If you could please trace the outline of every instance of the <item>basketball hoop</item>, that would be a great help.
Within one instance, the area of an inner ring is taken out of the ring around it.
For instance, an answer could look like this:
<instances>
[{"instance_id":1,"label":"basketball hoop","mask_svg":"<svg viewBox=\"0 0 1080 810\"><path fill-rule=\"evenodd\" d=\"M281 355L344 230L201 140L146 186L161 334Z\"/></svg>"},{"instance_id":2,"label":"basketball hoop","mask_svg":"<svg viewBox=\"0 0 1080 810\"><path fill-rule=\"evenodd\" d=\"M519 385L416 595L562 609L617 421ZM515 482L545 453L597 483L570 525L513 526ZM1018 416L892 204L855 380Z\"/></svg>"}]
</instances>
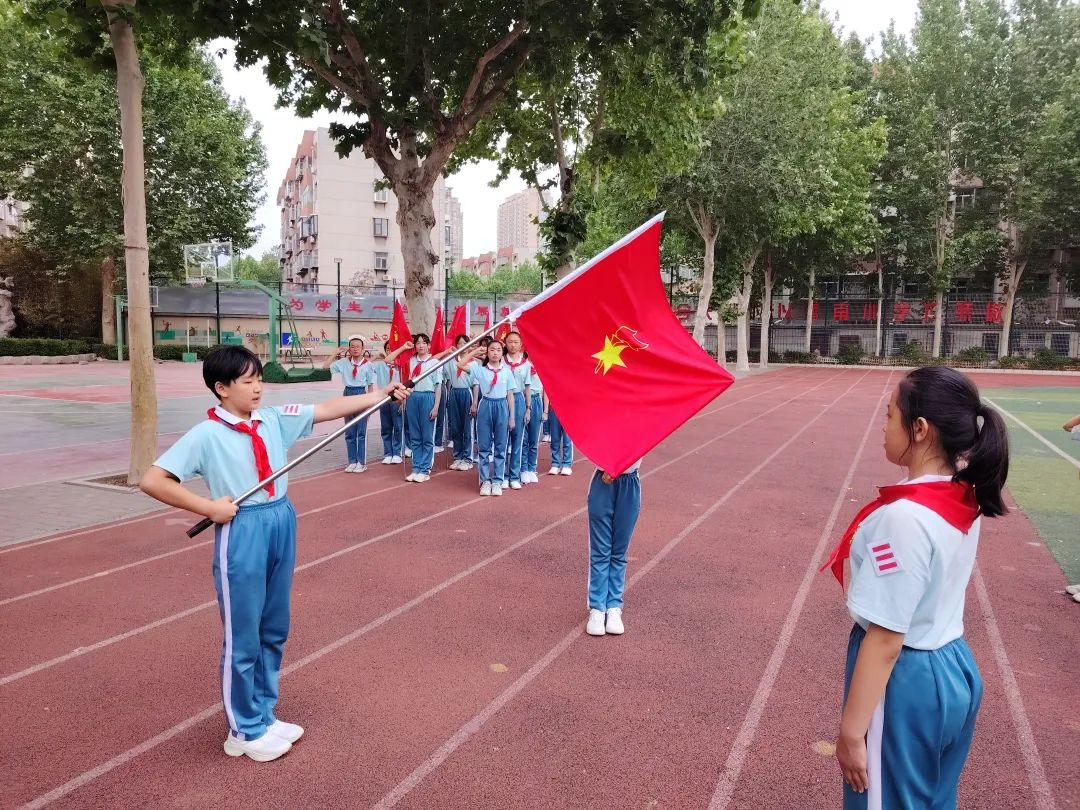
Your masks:
<instances>
[{"instance_id":1,"label":"basketball hoop","mask_svg":"<svg viewBox=\"0 0 1080 810\"><path fill-rule=\"evenodd\" d=\"M208 282L231 282L234 278L234 267L231 240L184 245L184 278L188 285L196 288L204 286Z\"/></svg>"}]
</instances>

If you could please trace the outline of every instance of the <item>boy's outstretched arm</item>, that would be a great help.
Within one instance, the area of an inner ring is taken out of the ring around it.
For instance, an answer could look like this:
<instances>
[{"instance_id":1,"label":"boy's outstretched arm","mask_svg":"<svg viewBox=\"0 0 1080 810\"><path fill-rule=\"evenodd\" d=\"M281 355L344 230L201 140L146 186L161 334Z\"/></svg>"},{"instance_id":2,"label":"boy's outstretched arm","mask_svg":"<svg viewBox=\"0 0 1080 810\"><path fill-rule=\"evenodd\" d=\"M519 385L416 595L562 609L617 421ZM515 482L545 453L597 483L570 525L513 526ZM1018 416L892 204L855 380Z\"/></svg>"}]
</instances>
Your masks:
<instances>
[{"instance_id":1,"label":"boy's outstretched arm","mask_svg":"<svg viewBox=\"0 0 1080 810\"><path fill-rule=\"evenodd\" d=\"M343 396L330 399L315 405L313 421L316 423L335 420L355 415L380 403L384 397L390 396L397 401L404 401L408 396L410 392L401 382L393 382L383 388L369 393L356 396Z\"/></svg>"},{"instance_id":2,"label":"boy's outstretched arm","mask_svg":"<svg viewBox=\"0 0 1080 810\"><path fill-rule=\"evenodd\" d=\"M1080 426L1080 414L1064 424L1063 426L1064 430L1071 432L1075 427Z\"/></svg>"},{"instance_id":3,"label":"boy's outstretched arm","mask_svg":"<svg viewBox=\"0 0 1080 810\"><path fill-rule=\"evenodd\" d=\"M217 499L205 498L189 491L182 486L179 481L161 467L151 466L140 481L139 486L140 490L160 502L204 516L218 523L226 523L234 517L238 508L227 495Z\"/></svg>"}]
</instances>

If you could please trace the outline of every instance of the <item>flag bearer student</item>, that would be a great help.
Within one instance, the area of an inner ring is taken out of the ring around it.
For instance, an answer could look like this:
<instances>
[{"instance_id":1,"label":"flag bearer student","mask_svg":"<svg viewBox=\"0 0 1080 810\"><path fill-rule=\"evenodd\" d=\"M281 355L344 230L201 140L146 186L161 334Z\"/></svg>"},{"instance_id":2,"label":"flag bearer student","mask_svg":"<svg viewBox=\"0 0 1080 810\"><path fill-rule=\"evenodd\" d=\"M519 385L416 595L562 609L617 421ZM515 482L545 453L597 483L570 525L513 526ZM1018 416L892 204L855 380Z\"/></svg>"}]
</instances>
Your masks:
<instances>
[{"instance_id":1,"label":"flag bearer student","mask_svg":"<svg viewBox=\"0 0 1080 810\"><path fill-rule=\"evenodd\" d=\"M504 361L514 375L516 387L513 398L514 417L512 429L509 436L507 471L503 486L512 489L520 489L529 476L523 474L524 466L524 455L527 427L530 421L532 394L530 386L532 366L523 347L521 336L515 330L506 334L505 343L507 352Z\"/></svg>"},{"instance_id":2,"label":"flag bearer student","mask_svg":"<svg viewBox=\"0 0 1080 810\"><path fill-rule=\"evenodd\" d=\"M402 454L403 432L403 404L394 400L380 407L380 424L384 455L382 464L403 464ZM386 341L381 357L370 364L369 391L383 390L393 382L400 382L400 371L395 361L400 353L413 349L413 343L407 342L397 349L390 351Z\"/></svg>"},{"instance_id":3,"label":"flag bearer student","mask_svg":"<svg viewBox=\"0 0 1080 810\"><path fill-rule=\"evenodd\" d=\"M638 473L642 458L620 475L613 476L598 468L594 474L588 492L589 548L588 604L589 614L586 631L589 635L600 636L607 634L620 635L624 632L622 613L629 543L640 512L640 481Z\"/></svg>"},{"instance_id":4,"label":"flag bearer student","mask_svg":"<svg viewBox=\"0 0 1080 810\"><path fill-rule=\"evenodd\" d=\"M549 475L572 475L573 451L573 445L569 435L562 426L555 411L550 405L549 400L545 392L544 397L544 410L547 415L551 438L551 467L549 471Z\"/></svg>"},{"instance_id":5,"label":"flag bearer student","mask_svg":"<svg viewBox=\"0 0 1080 810\"><path fill-rule=\"evenodd\" d=\"M450 466L452 470L469 470L473 468L472 453L474 434L474 422L470 414L471 400L472 368L482 365L475 357L465 357L465 362L451 363L446 366L449 383L449 426L454 459ZM455 349L459 349L469 342L469 336L462 334L455 338Z\"/></svg>"},{"instance_id":6,"label":"flag bearer student","mask_svg":"<svg viewBox=\"0 0 1080 810\"><path fill-rule=\"evenodd\" d=\"M229 731L223 747L227 755L268 762L286 753L304 732L302 727L275 718L281 660L289 628L289 597L295 560L296 514L286 494L287 474L265 487L238 508L230 500L251 488L286 462L288 448L298 439L310 434L313 423L345 418L376 404L385 394L404 400L409 394L400 383L391 383L378 393L334 398L318 404L260 408L262 389L262 366L257 356L242 346L220 346L208 353L203 363L203 379L220 403L208 411L209 419L193 427L156 461L140 482L141 490L161 502L205 516L216 523L213 571L224 635L221 663L222 694ZM178 483L202 474L210 489L211 499L190 492Z\"/></svg>"},{"instance_id":7,"label":"flag bearer student","mask_svg":"<svg viewBox=\"0 0 1080 810\"><path fill-rule=\"evenodd\" d=\"M982 516L995 517L1006 513L1001 493L1008 473L1007 430L999 414L982 403L976 386L959 371L941 366L916 369L901 380L888 405L884 430L884 450L888 461L906 468L907 478L899 485L880 488L880 497L859 512L826 564L843 585L844 560L851 556L847 608L855 622L848 643L844 704L835 753L844 777L843 807L853 810L865 808L956 808L959 777L968 755L983 691L982 678L962 633L965 594L975 561Z\"/></svg>"},{"instance_id":8,"label":"flag bearer student","mask_svg":"<svg viewBox=\"0 0 1080 810\"><path fill-rule=\"evenodd\" d=\"M406 402L407 437L412 453L412 472L406 477L406 481L421 483L429 480L434 457L434 441L435 423L438 415L442 390L442 374L432 374L422 379L417 379L438 364L439 360L430 355L430 340L426 334L421 333L413 336L415 353L410 362L410 380L414 380L413 395Z\"/></svg>"},{"instance_id":9,"label":"flag bearer student","mask_svg":"<svg viewBox=\"0 0 1080 810\"><path fill-rule=\"evenodd\" d=\"M363 337L353 334L348 340L348 346L338 350L336 357L332 354L322 366L342 378L345 396L355 396L368 393L371 386L372 365L366 355ZM348 464L344 471L348 473L361 473L366 471L367 445L367 419L349 427L345 434Z\"/></svg>"},{"instance_id":10,"label":"flag bearer student","mask_svg":"<svg viewBox=\"0 0 1080 810\"><path fill-rule=\"evenodd\" d=\"M514 375L503 362L503 346L501 342L492 340L487 346L485 363L472 369L472 402L470 413L476 417L476 432L479 451L480 495L501 496L506 467L507 438L514 426L514 393L516 386Z\"/></svg>"}]
</instances>

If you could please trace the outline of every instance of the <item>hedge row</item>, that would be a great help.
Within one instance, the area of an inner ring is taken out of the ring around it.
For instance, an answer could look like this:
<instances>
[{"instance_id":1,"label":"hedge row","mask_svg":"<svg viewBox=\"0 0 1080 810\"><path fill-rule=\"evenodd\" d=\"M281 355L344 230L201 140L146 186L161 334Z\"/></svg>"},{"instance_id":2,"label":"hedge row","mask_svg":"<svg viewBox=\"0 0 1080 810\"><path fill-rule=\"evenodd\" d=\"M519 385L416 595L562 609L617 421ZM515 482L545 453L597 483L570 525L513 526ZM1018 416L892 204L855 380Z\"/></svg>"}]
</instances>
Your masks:
<instances>
[{"instance_id":1,"label":"hedge row","mask_svg":"<svg viewBox=\"0 0 1080 810\"><path fill-rule=\"evenodd\" d=\"M183 359L183 354L188 351L185 346L165 344L153 346L153 356L160 360L172 360L179 361ZM117 347L113 344L98 343L93 345L91 350L99 357L110 360L117 360ZM193 346L190 351L195 354L198 359L202 360L213 347L199 346ZM124 345L124 360L129 359L128 346Z\"/></svg>"},{"instance_id":2,"label":"hedge row","mask_svg":"<svg viewBox=\"0 0 1080 810\"><path fill-rule=\"evenodd\" d=\"M89 340L77 339L68 340L37 338L0 338L0 356L61 356L83 354L94 352L93 344Z\"/></svg>"}]
</instances>

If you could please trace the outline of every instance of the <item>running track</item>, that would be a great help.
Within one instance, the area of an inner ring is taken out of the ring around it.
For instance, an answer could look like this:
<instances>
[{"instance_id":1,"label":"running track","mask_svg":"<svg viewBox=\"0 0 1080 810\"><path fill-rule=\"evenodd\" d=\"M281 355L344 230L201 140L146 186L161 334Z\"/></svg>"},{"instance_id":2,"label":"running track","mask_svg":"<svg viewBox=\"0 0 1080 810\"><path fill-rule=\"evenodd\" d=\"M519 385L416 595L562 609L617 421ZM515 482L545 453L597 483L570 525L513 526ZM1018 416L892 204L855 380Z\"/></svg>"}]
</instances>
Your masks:
<instances>
[{"instance_id":1,"label":"running track","mask_svg":"<svg viewBox=\"0 0 1080 810\"><path fill-rule=\"evenodd\" d=\"M283 803L321 807L837 807L841 784L829 747L837 724L848 619L832 576L815 573L823 554L878 482L897 479L879 449L884 398L899 372L793 368L743 380L649 456L643 469L643 512L632 546L625 637L584 636L586 535L583 511L589 468L493 499L475 497L474 475L441 472L422 488L402 483L400 468L375 466L364 477L327 474L297 481L289 488L301 517L293 622L278 714L307 726L308 734L284 760L264 765L225 758L216 668L220 641L206 536L187 541L189 518L173 510L0 551L0 704L4 721L0 807L274 807ZM966 808L1078 807L1080 726L1079 631L1073 605L1052 592L1064 585L1059 569L1020 513L985 523L980 560L968 601L967 632L986 680L986 698L960 798Z\"/></svg>"}]
</instances>

